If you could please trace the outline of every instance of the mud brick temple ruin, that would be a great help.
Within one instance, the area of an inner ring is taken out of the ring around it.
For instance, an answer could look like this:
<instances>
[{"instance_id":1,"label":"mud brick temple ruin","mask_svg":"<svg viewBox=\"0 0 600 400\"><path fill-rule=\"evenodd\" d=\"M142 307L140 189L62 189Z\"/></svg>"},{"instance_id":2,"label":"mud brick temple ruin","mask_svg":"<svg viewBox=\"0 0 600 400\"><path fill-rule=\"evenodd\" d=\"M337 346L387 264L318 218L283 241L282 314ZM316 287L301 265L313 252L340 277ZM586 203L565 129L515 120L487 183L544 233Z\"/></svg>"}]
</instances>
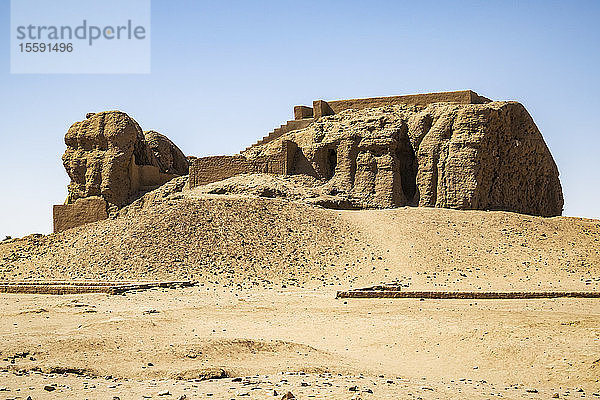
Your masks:
<instances>
[{"instance_id":1,"label":"mud brick temple ruin","mask_svg":"<svg viewBox=\"0 0 600 400\"><path fill-rule=\"evenodd\" d=\"M522 105L516 102L493 101L468 90L463 91L331 101L315 100L311 106L294 106L294 117L239 154L197 158L187 157L166 137L154 131L143 132L137 122L121 111L111 111L88 114L85 120L72 125L65 137L67 148L62 161L71 180L66 204L54 206L54 232L100 220L175 177L190 174L187 185L190 189L244 174L306 175L320 182L320 191L330 199L320 205L335 204L336 208L381 208L405 206L443 207L461 209L501 210L546 216L562 214L563 200L557 167L534 121Z\"/></svg>"}]
</instances>

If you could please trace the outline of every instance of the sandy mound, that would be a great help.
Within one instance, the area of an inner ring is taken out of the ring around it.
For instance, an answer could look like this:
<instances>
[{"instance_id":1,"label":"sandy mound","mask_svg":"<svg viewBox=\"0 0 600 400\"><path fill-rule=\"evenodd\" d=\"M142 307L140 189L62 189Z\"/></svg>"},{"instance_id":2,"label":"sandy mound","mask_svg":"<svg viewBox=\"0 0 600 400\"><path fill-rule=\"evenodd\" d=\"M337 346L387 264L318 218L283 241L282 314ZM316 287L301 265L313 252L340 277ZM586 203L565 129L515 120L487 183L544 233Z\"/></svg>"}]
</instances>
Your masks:
<instances>
[{"instance_id":1,"label":"sandy mound","mask_svg":"<svg viewBox=\"0 0 600 400\"><path fill-rule=\"evenodd\" d=\"M43 237L29 237L0 246L3 279L51 278L138 279L187 279L231 285L238 283L282 283L293 284L322 279L323 274L332 283L347 263L355 263L365 255L353 243L360 239L349 225L327 210L313 209L300 204L263 199L200 196L192 192L181 192L185 179L179 178L150 193L119 212L117 217Z\"/></svg>"},{"instance_id":2,"label":"sandy mound","mask_svg":"<svg viewBox=\"0 0 600 400\"><path fill-rule=\"evenodd\" d=\"M318 371L326 370L332 365L340 365L341 372L340 358L306 345L278 340L262 340L235 338L196 338L188 343L177 342L177 346L170 345L167 333L163 336L147 334L152 331L152 322L125 320L114 321L108 326L102 323L89 326L95 334L75 334L73 338L61 337L44 343L43 348L23 351L20 343L16 351L5 346L2 353L7 357L19 361L17 365L9 366L9 370L17 372L38 371L45 373L66 373L94 377L112 376L122 379L136 379L163 378L190 380L195 379L210 379L261 373L264 374L287 370ZM149 343L139 346L139 339L152 342L156 339L161 339L162 344ZM115 333L118 329L122 332L107 338L106 332ZM146 332L143 338L138 333L142 331ZM99 331L104 326L105 332Z\"/></svg>"},{"instance_id":3,"label":"sandy mound","mask_svg":"<svg viewBox=\"0 0 600 400\"><path fill-rule=\"evenodd\" d=\"M307 175L280 175L258 174L243 174L220 181L208 184L194 189L195 193L238 195L253 197L276 198L299 201L309 205L333 209L361 209L369 207L347 193L333 191L329 182L319 180Z\"/></svg>"},{"instance_id":4,"label":"sandy mound","mask_svg":"<svg viewBox=\"0 0 600 400\"><path fill-rule=\"evenodd\" d=\"M322 285L357 286L383 282L398 281L411 288L492 289L540 290L547 289L578 290L597 290L600 286L600 221L565 217L545 218L502 212L466 211L408 207L398 209L343 211L325 209L305 204L319 198L319 187L314 181L257 175L246 175L192 190L184 190L185 177L175 179L121 210L117 217L47 236L33 236L0 245L1 278L10 280L38 278L71 279L187 279L226 286L247 285Z\"/></svg>"},{"instance_id":5,"label":"sandy mound","mask_svg":"<svg viewBox=\"0 0 600 400\"><path fill-rule=\"evenodd\" d=\"M195 193L214 194L235 194L258 197L273 198L281 198L291 200L302 200L317 197L320 193L320 187L324 183L312 177L301 175L280 175L258 174L242 174L220 181L208 184L194 189Z\"/></svg>"}]
</instances>

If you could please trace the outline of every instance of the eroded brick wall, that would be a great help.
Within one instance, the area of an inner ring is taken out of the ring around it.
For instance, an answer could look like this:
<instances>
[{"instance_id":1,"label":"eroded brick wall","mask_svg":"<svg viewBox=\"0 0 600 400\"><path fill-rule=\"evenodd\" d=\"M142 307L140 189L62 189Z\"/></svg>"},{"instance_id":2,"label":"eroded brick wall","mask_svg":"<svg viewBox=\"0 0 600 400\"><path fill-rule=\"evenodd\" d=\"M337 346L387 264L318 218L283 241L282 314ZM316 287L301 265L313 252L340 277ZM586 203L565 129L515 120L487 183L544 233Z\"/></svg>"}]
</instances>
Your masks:
<instances>
[{"instance_id":1,"label":"eroded brick wall","mask_svg":"<svg viewBox=\"0 0 600 400\"><path fill-rule=\"evenodd\" d=\"M322 116L336 114L344 110L349 109L361 110L361 109L403 104L425 106L429 104L440 102L445 102L461 104L478 104L490 102L490 100L470 90L459 91L432 93L398 96L381 97L341 100L328 101L316 100L313 102L314 116L317 119Z\"/></svg>"},{"instance_id":2,"label":"eroded brick wall","mask_svg":"<svg viewBox=\"0 0 600 400\"><path fill-rule=\"evenodd\" d=\"M222 180L240 174L251 172L252 167L249 161L244 157L240 155L232 156L214 156L198 158L194 160L190 168L189 179L189 183L191 188L204 185L213 182Z\"/></svg>"},{"instance_id":3,"label":"eroded brick wall","mask_svg":"<svg viewBox=\"0 0 600 400\"><path fill-rule=\"evenodd\" d=\"M253 173L288 174L291 170L297 145L290 141L283 141L281 152L275 155L261 156L252 159L248 159L242 155L226 156L214 156L199 158L193 160L190 170L189 180L190 188L200 186L232 177L240 174Z\"/></svg>"},{"instance_id":4,"label":"eroded brick wall","mask_svg":"<svg viewBox=\"0 0 600 400\"><path fill-rule=\"evenodd\" d=\"M94 196L77 199L73 204L53 205L53 221L54 233L59 232L85 224L106 219L108 217L107 210L107 202L101 197Z\"/></svg>"}]
</instances>

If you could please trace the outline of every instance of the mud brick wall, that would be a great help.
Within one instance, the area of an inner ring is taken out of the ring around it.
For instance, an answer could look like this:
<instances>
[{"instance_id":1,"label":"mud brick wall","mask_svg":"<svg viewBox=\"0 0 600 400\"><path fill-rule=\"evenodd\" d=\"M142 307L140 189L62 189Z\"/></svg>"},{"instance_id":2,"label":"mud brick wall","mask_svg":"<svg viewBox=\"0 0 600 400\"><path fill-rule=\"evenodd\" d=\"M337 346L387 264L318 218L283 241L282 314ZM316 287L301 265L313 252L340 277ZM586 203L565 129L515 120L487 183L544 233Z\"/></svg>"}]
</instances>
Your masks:
<instances>
[{"instance_id":1,"label":"mud brick wall","mask_svg":"<svg viewBox=\"0 0 600 400\"><path fill-rule=\"evenodd\" d=\"M253 166L246 158L240 155L232 156L215 156L198 158L193 161L189 174L189 184L191 188L226 179L239 174L254 172Z\"/></svg>"},{"instance_id":2,"label":"mud brick wall","mask_svg":"<svg viewBox=\"0 0 600 400\"><path fill-rule=\"evenodd\" d=\"M349 291L338 291L336 297L339 298L411 298L448 299L529 299L552 298L568 297L573 298L600 298L600 293L591 291L584 292L580 291L563 291L535 292L531 291L521 292L470 292L448 291L411 291L405 292L397 290L353 290Z\"/></svg>"},{"instance_id":3,"label":"mud brick wall","mask_svg":"<svg viewBox=\"0 0 600 400\"><path fill-rule=\"evenodd\" d=\"M240 174L249 173L258 173L287 174L291 171L295 153L297 148L296 144L290 141L283 141L281 152L275 155L261 156L252 159L248 159L242 155L224 156L214 156L199 158L193 160L189 174L189 186L192 188L232 177Z\"/></svg>"},{"instance_id":4,"label":"mud brick wall","mask_svg":"<svg viewBox=\"0 0 600 400\"><path fill-rule=\"evenodd\" d=\"M470 90L459 91L421 94L398 96L368 98L330 101L316 100L313 103L314 117L316 119L322 116L336 114L344 110L349 109L361 110L361 109L403 104L425 106L432 103L441 102L445 102L463 104L480 104L489 102L490 100Z\"/></svg>"},{"instance_id":5,"label":"mud brick wall","mask_svg":"<svg viewBox=\"0 0 600 400\"><path fill-rule=\"evenodd\" d=\"M251 161L254 169L253 173L254 172L262 173L281 174L286 174L285 162L285 158L280 155L275 156L268 156L258 157Z\"/></svg>"},{"instance_id":6,"label":"mud brick wall","mask_svg":"<svg viewBox=\"0 0 600 400\"><path fill-rule=\"evenodd\" d=\"M297 144L291 141L287 140L282 143L282 151L276 155L262 156L257 157L252 160L255 170L254 172L277 174L283 175L291 173L293 169L294 156L297 149Z\"/></svg>"},{"instance_id":7,"label":"mud brick wall","mask_svg":"<svg viewBox=\"0 0 600 400\"><path fill-rule=\"evenodd\" d=\"M12 282L0 282L0 293L31 294L50 294L59 295L70 294L99 293L118 294L133 290L143 290L156 287L169 288L177 288L193 286L195 283L188 281L164 281L146 282L142 281L136 282L105 282L83 281L29 281L25 282L14 281Z\"/></svg>"},{"instance_id":8,"label":"mud brick wall","mask_svg":"<svg viewBox=\"0 0 600 400\"><path fill-rule=\"evenodd\" d=\"M53 223L54 233L59 232L85 224L106 219L108 217L107 210L107 202L101 197L92 196L78 199L73 204L53 205Z\"/></svg>"},{"instance_id":9,"label":"mud brick wall","mask_svg":"<svg viewBox=\"0 0 600 400\"><path fill-rule=\"evenodd\" d=\"M299 120L307 118L312 118L313 116L313 108L306 106L299 105L294 107L294 118L295 120Z\"/></svg>"}]
</instances>

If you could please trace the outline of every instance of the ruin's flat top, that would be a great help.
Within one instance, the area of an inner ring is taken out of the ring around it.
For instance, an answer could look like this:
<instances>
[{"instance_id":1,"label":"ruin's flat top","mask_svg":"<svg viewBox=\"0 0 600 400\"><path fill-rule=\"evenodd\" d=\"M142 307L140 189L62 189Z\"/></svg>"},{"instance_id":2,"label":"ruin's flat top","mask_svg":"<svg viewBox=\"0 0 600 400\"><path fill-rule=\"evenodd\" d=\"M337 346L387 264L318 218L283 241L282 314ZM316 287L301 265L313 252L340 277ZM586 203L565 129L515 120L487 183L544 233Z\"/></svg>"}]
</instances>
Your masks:
<instances>
[{"instance_id":1,"label":"ruin's flat top","mask_svg":"<svg viewBox=\"0 0 600 400\"><path fill-rule=\"evenodd\" d=\"M337 113L343 109L354 108L363 108L376 107L391 104L409 104L426 105L438 102L446 102L464 104L480 104L492 101L485 97L479 95L475 92L471 90L464 90L460 91L454 91L416 94L394 96L332 100L327 102L332 109Z\"/></svg>"}]
</instances>

